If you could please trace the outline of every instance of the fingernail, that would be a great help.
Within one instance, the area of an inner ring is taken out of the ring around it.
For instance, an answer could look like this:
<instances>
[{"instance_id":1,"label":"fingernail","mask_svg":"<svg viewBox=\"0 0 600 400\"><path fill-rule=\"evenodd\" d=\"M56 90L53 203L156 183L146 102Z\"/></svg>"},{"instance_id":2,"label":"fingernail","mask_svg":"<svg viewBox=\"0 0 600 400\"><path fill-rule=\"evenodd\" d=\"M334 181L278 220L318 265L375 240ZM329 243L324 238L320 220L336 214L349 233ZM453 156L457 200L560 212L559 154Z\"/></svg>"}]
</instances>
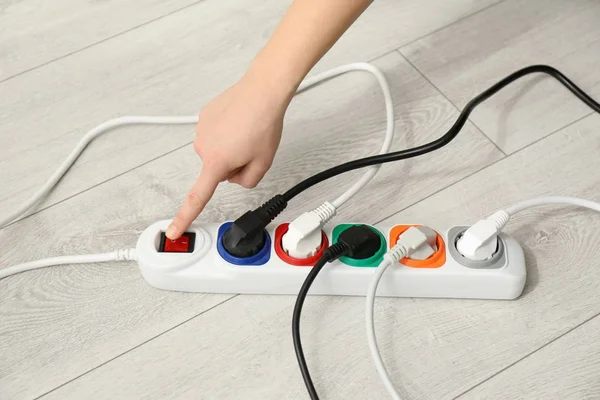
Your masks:
<instances>
[{"instance_id":1,"label":"fingernail","mask_svg":"<svg viewBox=\"0 0 600 400\"><path fill-rule=\"evenodd\" d=\"M165 233L168 238L173 240L174 239L175 239L178 232L177 227L173 226L175 225L170 225Z\"/></svg>"}]
</instances>

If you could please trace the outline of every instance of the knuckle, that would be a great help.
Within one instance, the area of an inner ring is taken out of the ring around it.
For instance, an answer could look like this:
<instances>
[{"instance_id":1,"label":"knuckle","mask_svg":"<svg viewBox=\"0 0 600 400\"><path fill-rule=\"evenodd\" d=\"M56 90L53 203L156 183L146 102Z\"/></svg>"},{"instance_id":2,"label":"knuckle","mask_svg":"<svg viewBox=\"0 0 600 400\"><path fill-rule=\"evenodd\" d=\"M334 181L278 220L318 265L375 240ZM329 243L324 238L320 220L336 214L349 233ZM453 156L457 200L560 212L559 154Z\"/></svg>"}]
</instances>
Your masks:
<instances>
[{"instance_id":1,"label":"knuckle","mask_svg":"<svg viewBox=\"0 0 600 400\"><path fill-rule=\"evenodd\" d=\"M172 224L178 227L184 225L185 223L184 218L179 214L178 214L173 218L172 223Z\"/></svg>"},{"instance_id":2,"label":"knuckle","mask_svg":"<svg viewBox=\"0 0 600 400\"><path fill-rule=\"evenodd\" d=\"M261 160L259 161L258 162L258 168L262 171L266 172L267 171L271 168L273 160Z\"/></svg>"},{"instance_id":3,"label":"knuckle","mask_svg":"<svg viewBox=\"0 0 600 400\"><path fill-rule=\"evenodd\" d=\"M212 156L207 156L202 159L202 168L213 171L217 171L221 169L223 164L223 159L218 157L219 156L210 155Z\"/></svg>"},{"instance_id":4,"label":"knuckle","mask_svg":"<svg viewBox=\"0 0 600 400\"><path fill-rule=\"evenodd\" d=\"M187 203L194 208L196 208L201 207L203 203L203 199L195 193L194 192L190 192L187 197Z\"/></svg>"},{"instance_id":5,"label":"knuckle","mask_svg":"<svg viewBox=\"0 0 600 400\"><path fill-rule=\"evenodd\" d=\"M199 140L195 140L193 144L193 148L195 152L199 155L201 154L202 145L201 144Z\"/></svg>"},{"instance_id":6,"label":"knuckle","mask_svg":"<svg viewBox=\"0 0 600 400\"><path fill-rule=\"evenodd\" d=\"M242 186L248 189L252 189L256 187L258 184L258 180L254 178L244 178L240 183Z\"/></svg>"},{"instance_id":7,"label":"knuckle","mask_svg":"<svg viewBox=\"0 0 600 400\"><path fill-rule=\"evenodd\" d=\"M274 160L272 159L266 159L265 161L264 159L261 165L265 167L267 169L271 167L273 163Z\"/></svg>"}]
</instances>

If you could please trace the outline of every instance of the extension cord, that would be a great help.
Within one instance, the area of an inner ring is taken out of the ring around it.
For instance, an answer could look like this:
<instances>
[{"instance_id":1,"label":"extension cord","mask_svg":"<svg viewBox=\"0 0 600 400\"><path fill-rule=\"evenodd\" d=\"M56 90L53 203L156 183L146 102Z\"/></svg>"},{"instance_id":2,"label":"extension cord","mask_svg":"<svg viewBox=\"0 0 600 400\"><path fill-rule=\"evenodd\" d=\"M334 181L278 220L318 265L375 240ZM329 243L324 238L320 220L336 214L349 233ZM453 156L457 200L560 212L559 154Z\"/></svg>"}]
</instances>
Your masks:
<instances>
[{"instance_id":1,"label":"extension cord","mask_svg":"<svg viewBox=\"0 0 600 400\"><path fill-rule=\"evenodd\" d=\"M225 224L193 224L184 240L166 243L178 252L159 252L159 248L165 244L163 235L171 221L165 220L151 225L140 235L136 249L137 259L141 274L150 285L163 290L210 293L291 295L296 293L312 268L288 264L278 254L276 249L281 233L276 231L282 226L268 226L266 230L268 247L260 260L248 261L246 265L237 265L233 262L225 260L218 249L219 238ZM410 297L484 299L515 299L523 292L526 276L526 267L523 252L517 241L503 233L499 236L502 246L493 262L477 263L462 258L453 245L466 227L452 227L443 235L439 235L440 246L438 255L423 261L409 260L388 272L378 291L378 296L393 297ZM311 288L311 294L330 295L365 296L371 279L380 260L373 259L370 266L351 266L340 259L328 265L317 278ZM390 248L389 244L406 226L373 225L385 238L382 254ZM346 225L339 225L331 229L323 229L328 243L334 243L335 230ZM426 267L428 262L440 264L433 268ZM188 246L193 246L193 251L187 252Z\"/></svg>"}]
</instances>

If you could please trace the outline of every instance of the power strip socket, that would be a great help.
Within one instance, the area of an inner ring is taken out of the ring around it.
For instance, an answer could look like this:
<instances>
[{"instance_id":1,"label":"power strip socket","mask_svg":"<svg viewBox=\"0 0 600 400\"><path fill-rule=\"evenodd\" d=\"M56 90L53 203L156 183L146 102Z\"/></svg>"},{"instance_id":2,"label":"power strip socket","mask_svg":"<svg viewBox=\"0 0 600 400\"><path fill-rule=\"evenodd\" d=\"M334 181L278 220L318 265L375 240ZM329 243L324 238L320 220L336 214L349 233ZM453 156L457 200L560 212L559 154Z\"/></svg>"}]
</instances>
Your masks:
<instances>
[{"instance_id":1,"label":"power strip socket","mask_svg":"<svg viewBox=\"0 0 600 400\"><path fill-rule=\"evenodd\" d=\"M141 234L136 247L141 274L150 285L165 290L210 293L296 295L310 270L310 266L293 265L280 248L281 235L288 225L270 226L265 230L266 244L260 254L249 259L235 259L223 256L223 248L219 244L220 236L229 224L193 224L181 242L166 243L164 233L170 222L166 220L154 223ZM455 243L467 227L455 226L438 236L438 253L426 260L402 260L395 266L388 268L379 286L378 296L387 297L457 298L472 299L515 299L521 295L526 281L526 266L522 248L516 240L504 233L499 236L498 250L492 259L484 262L471 262L458 253ZM387 249L392 247L399 234L412 225L367 225L379 232L382 239L381 252L366 260L357 260L342 258L326 265L314 282L310 291L310 295L332 295L365 296L376 266ZM340 232L351 224L343 224L324 229L323 238L326 243L334 243Z\"/></svg>"}]
</instances>

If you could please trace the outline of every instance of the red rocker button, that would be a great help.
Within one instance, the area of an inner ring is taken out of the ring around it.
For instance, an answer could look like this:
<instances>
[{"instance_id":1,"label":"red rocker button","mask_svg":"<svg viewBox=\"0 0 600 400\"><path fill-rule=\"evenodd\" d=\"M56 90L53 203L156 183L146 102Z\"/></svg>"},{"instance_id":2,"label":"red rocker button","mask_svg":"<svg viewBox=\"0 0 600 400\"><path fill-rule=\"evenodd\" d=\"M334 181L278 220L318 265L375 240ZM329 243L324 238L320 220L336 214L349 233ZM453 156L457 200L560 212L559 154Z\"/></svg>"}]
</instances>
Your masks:
<instances>
[{"instance_id":1,"label":"red rocker button","mask_svg":"<svg viewBox=\"0 0 600 400\"><path fill-rule=\"evenodd\" d=\"M173 240L167 238L164 232L161 233L160 243L158 251L160 252L181 253L191 253L194 251L195 241L195 233L191 232L187 232L183 234L179 239Z\"/></svg>"}]
</instances>

